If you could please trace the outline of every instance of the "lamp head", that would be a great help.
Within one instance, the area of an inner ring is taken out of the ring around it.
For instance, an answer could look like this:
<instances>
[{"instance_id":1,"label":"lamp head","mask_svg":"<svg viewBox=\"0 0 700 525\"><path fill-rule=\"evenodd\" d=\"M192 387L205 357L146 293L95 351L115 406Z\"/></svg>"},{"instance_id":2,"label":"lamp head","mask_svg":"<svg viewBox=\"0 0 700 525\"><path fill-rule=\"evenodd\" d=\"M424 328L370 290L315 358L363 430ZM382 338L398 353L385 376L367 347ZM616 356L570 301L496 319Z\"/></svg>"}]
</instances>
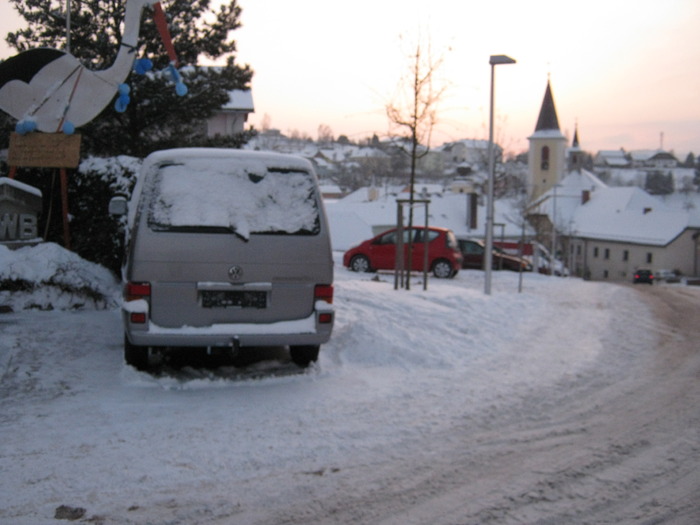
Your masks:
<instances>
[{"instance_id":1,"label":"lamp head","mask_svg":"<svg viewBox=\"0 0 700 525\"><path fill-rule=\"evenodd\" d=\"M512 64L516 63L516 60L512 58L505 55L491 55L489 60L489 64L491 65Z\"/></svg>"}]
</instances>

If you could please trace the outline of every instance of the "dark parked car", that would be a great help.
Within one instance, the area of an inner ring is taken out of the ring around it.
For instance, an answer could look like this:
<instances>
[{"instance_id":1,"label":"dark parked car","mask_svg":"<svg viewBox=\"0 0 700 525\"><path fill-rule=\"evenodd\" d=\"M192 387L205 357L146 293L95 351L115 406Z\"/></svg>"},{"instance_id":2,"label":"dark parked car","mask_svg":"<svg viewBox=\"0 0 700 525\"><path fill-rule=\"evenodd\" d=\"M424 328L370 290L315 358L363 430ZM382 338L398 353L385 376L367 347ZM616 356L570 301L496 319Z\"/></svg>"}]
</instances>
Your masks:
<instances>
[{"instance_id":1,"label":"dark parked car","mask_svg":"<svg viewBox=\"0 0 700 525\"><path fill-rule=\"evenodd\" d=\"M644 268L636 269L633 279L634 284L640 283L644 283L653 284L654 278L655 278L653 272L649 269Z\"/></svg>"},{"instance_id":2,"label":"dark parked car","mask_svg":"<svg viewBox=\"0 0 700 525\"><path fill-rule=\"evenodd\" d=\"M396 253L396 247L398 235L397 229L393 229L363 242L359 245L348 250L344 255L343 265L356 272L369 272L379 270L391 270L395 269ZM445 228L431 227L427 229L428 239L428 268L437 278L453 278L461 268L462 256L459 250L456 238L451 230ZM413 241L412 261L411 269L415 271L423 271L424 267L425 228L415 227L410 231ZM405 229L403 233L404 250L406 255L409 237L409 230Z\"/></svg>"},{"instance_id":3,"label":"dark parked car","mask_svg":"<svg viewBox=\"0 0 700 525\"><path fill-rule=\"evenodd\" d=\"M459 239L458 244L463 256L462 268L483 269L484 263L485 246L482 241L463 239ZM527 260L507 253L495 246L492 253L492 269L504 269L514 271L532 271L532 264Z\"/></svg>"}]
</instances>

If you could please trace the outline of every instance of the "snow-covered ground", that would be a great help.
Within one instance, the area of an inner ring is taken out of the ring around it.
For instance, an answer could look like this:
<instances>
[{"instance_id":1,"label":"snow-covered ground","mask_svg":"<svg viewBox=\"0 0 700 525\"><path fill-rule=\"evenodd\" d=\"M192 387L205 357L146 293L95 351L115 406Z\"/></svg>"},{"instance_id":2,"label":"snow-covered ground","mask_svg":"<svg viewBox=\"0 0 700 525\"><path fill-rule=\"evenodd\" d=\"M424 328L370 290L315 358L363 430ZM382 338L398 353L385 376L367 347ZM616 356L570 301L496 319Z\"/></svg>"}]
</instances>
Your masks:
<instances>
[{"instance_id":1,"label":"snow-covered ground","mask_svg":"<svg viewBox=\"0 0 700 525\"><path fill-rule=\"evenodd\" d=\"M415 280L412 291L394 290L392 275L353 274L340 266L337 252L335 304L337 319L332 340L322 347L319 363L304 372L296 368L282 349L270 349L265 360L242 367L158 369L157 373L141 373L123 364L120 313L111 301L80 301L64 286L48 296L43 285L16 299L0 295L0 304L13 305L16 312L0 315L0 524L55 524L56 509L63 505L83 522L110 524L185 524L380 523L387 524L576 523L697 523L700 513L700 408L698 389L681 384L692 404L644 417L641 412L658 410L655 390L639 383L652 368L664 371L657 351L664 340L676 344L698 335L670 331L651 307L651 293L672 287L644 288L526 274L519 294L517 273L494 272L492 296L483 294L483 272L463 271L453 280L430 280L427 292ZM24 264L16 264L17 254L0 250L0 269L14 263L15 278L42 280L36 268L52 264L62 251L43 247L50 256L26 248ZM115 296L118 285L92 266L70 258L75 278L91 276L105 298ZM700 289L682 288L694 318L700 304ZM33 292L44 309L23 310ZM640 413L628 424L615 419L626 412ZM688 373L697 378L698 360L694 356ZM673 416L671 429L653 422ZM663 402L673 399L672 375ZM611 399L624 404L614 413Z\"/></svg>"}]
</instances>

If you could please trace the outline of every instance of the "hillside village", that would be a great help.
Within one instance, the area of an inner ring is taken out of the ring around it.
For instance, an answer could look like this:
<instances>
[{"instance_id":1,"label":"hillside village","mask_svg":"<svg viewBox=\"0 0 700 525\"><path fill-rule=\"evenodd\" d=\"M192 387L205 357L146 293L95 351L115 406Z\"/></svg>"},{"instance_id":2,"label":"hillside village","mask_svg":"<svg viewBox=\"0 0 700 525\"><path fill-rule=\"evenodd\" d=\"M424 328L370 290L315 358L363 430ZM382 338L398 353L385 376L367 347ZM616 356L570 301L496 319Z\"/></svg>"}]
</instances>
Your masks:
<instances>
[{"instance_id":1,"label":"hillside village","mask_svg":"<svg viewBox=\"0 0 700 525\"><path fill-rule=\"evenodd\" d=\"M647 267L662 275L700 276L700 163L691 153L681 162L672 152L663 150L586 152L577 128L571 141L561 132L550 84L548 82L533 135L529 136L529 152L507 157L500 146L495 146L495 182L494 243L503 249L530 257L538 272L571 275L593 280L630 281L637 268ZM343 251L397 224L397 199L409 199L409 157L403 139L371 137L357 143L341 135L335 139L327 128L316 141L293 132L289 137L275 129L263 129L243 147L247 149L283 152L302 156L313 162L320 179L329 219L334 250ZM428 224L452 229L459 238L485 238L488 140L465 139L421 150L416 171L415 197L430 201L426 207L415 208L414 221ZM206 123L209 136L240 133L254 107L251 91L232 92L230 103Z\"/></svg>"},{"instance_id":2,"label":"hillside village","mask_svg":"<svg viewBox=\"0 0 700 525\"><path fill-rule=\"evenodd\" d=\"M577 129L570 144L561 132L551 88L548 82L528 153L504 159L502 148L496 146L494 239L506 248L521 241L538 247L534 256L540 271L570 274L594 280L629 281L637 268L646 267L668 274L696 276L700 273L700 164L691 152L682 162L671 152L662 150L586 152ZM334 249L342 250L396 225L396 198L408 198L408 157L400 139L380 140L377 135L358 144L343 138L314 141L308 138L288 137L273 129L263 131L245 146L250 149L269 150L302 155L313 162L321 180L334 238ZM431 225L452 228L460 238L484 238L488 140L466 139L423 150L417 169L416 197L429 199L428 218ZM418 209L415 221L424 221L423 209ZM557 254L553 263L550 253Z\"/></svg>"}]
</instances>

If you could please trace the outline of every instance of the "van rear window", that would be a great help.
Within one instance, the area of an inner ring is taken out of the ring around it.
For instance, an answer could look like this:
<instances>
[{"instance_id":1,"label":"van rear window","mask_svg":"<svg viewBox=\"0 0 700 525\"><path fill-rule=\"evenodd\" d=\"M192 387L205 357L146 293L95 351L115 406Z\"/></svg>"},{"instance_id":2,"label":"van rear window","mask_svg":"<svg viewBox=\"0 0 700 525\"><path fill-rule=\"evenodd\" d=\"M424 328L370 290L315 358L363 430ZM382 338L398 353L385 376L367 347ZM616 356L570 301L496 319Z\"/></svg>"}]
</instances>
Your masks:
<instances>
[{"instance_id":1,"label":"van rear window","mask_svg":"<svg viewBox=\"0 0 700 525\"><path fill-rule=\"evenodd\" d=\"M316 235L320 230L319 212L313 175L297 168L269 167L262 162L232 163L223 159L193 158L181 163L162 165L151 174L149 213L148 225L154 231L189 232L233 233L247 240L253 234Z\"/></svg>"}]
</instances>

